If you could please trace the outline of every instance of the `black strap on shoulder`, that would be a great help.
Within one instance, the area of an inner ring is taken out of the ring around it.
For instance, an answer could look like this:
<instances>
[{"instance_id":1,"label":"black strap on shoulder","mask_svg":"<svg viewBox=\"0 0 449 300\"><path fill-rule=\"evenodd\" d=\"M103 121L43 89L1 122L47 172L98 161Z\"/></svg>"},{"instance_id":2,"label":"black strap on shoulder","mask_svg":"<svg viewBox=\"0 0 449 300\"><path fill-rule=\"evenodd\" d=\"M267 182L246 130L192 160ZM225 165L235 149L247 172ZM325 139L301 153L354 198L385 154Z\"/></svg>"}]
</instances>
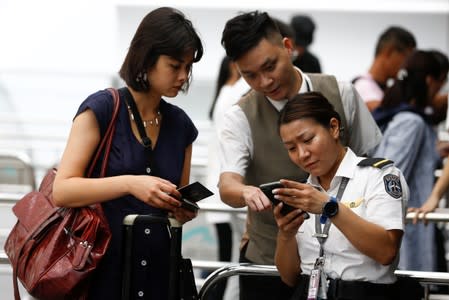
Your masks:
<instances>
[{"instance_id":1,"label":"black strap on shoulder","mask_svg":"<svg viewBox=\"0 0 449 300\"><path fill-rule=\"evenodd\" d=\"M385 91L387 87L386 83L382 83L378 81L373 79L373 80L378 86L382 91ZM351 84L353 84L353 85L360 79L364 77L365 76L357 76L351 80Z\"/></svg>"},{"instance_id":2,"label":"black strap on shoulder","mask_svg":"<svg viewBox=\"0 0 449 300\"><path fill-rule=\"evenodd\" d=\"M135 101L132 95L126 87L121 89L120 89L123 93L125 97L125 100L127 104L130 108L134 117L136 125L140 135L142 143L146 148L151 148L152 144L150 139L146 134L145 128L139 112L136 105Z\"/></svg>"},{"instance_id":3,"label":"black strap on shoulder","mask_svg":"<svg viewBox=\"0 0 449 300\"><path fill-rule=\"evenodd\" d=\"M351 80L351 83L354 84L363 76L357 76Z\"/></svg>"},{"instance_id":4,"label":"black strap on shoulder","mask_svg":"<svg viewBox=\"0 0 449 300\"><path fill-rule=\"evenodd\" d=\"M357 165L362 167L369 166L381 169L385 167L386 166L393 164L394 162L388 159L382 158L368 158L361 160Z\"/></svg>"},{"instance_id":5,"label":"black strap on shoulder","mask_svg":"<svg viewBox=\"0 0 449 300\"><path fill-rule=\"evenodd\" d=\"M153 152L151 139L147 136L145 128L141 117L134 99L132 95L129 91L128 88L124 87L119 90L123 95L126 103L130 108L134 118L141 140L142 145L146 148L147 152L148 162L146 167L145 165L145 173L150 174L154 174L155 169L152 158Z\"/></svg>"}]
</instances>

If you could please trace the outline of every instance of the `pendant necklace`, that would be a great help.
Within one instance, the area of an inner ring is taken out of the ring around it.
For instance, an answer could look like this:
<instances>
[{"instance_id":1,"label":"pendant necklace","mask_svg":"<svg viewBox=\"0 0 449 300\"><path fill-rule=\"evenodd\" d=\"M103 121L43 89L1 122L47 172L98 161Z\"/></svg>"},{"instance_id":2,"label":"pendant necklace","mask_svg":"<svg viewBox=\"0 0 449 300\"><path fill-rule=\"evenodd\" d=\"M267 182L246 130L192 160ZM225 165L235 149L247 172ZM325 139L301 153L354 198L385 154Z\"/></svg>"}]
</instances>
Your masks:
<instances>
[{"instance_id":1,"label":"pendant necklace","mask_svg":"<svg viewBox=\"0 0 449 300\"><path fill-rule=\"evenodd\" d=\"M160 114L160 110L158 108L157 115L152 119L146 120L142 120L143 124L145 128L149 125L152 126L159 126L161 113ZM130 106L128 104L127 107L131 117L131 120L135 122L135 120L134 115Z\"/></svg>"}]
</instances>

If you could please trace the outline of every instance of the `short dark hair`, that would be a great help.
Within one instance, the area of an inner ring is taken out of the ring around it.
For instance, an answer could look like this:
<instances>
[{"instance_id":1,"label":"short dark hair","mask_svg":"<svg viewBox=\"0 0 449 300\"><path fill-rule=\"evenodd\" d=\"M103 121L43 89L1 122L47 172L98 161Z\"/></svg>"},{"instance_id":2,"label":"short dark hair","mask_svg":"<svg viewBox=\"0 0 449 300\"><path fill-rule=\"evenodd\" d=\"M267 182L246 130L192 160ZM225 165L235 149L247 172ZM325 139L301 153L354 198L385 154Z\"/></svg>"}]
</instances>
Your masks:
<instances>
[{"instance_id":1,"label":"short dark hair","mask_svg":"<svg viewBox=\"0 0 449 300\"><path fill-rule=\"evenodd\" d=\"M261 40L265 38L273 43L277 43L282 44L282 37L276 24L270 16L266 12L252 11L254 12L245 13L228 20L223 31L221 42L228 56L234 61L238 59L243 55L253 48L258 45Z\"/></svg>"},{"instance_id":2,"label":"short dark hair","mask_svg":"<svg viewBox=\"0 0 449 300\"><path fill-rule=\"evenodd\" d=\"M375 52L375 57L384 49L388 46L393 46L393 48L399 52L404 52L408 49L412 49L416 48L417 44L415 38L413 34L407 30L401 27L397 26L391 26L381 33L377 42Z\"/></svg>"},{"instance_id":3,"label":"short dark hair","mask_svg":"<svg viewBox=\"0 0 449 300\"><path fill-rule=\"evenodd\" d=\"M326 97L319 92L309 92L305 93L297 94L293 99L289 100L281 111L278 123L279 127L283 124L289 123L293 121L307 118L311 118L321 125L326 128L330 128L330 121L332 118L336 118L341 128L341 119L339 114L335 110L332 104L328 101Z\"/></svg>"},{"instance_id":4,"label":"short dark hair","mask_svg":"<svg viewBox=\"0 0 449 300\"><path fill-rule=\"evenodd\" d=\"M306 47L310 45L313 41L313 37L316 26L311 17L304 15L295 15L291 20L291 25L295 32L295 43L302 46Z\"/></svg>"},{"instance_id":5,"label":"short dark hair","mask_svg":"<svg viewBox=\"0 0 449 300\"><path fill-rule=\"evenodd\" d=\"M295 39L295 33L292 27L288 24L279 19L275 18L272 18L275 22L277 26L282 37L284 37L289 38L293 40Z\"/></svg>"},{"instance_id":6,"label":"short dark hair","mask_svg":"<svg viewBox=\"0 0 449 300\"><path fill-rule=\"evenodd\" d=\"M430 50L430 52L437 60L439 64L440 68L440 78L438 79L445 80L446 81L449 70L449 60L447 55L438 50Z\"/></svg>"},{"instance_id":7,"label":"short dark hair","mask_svg":"<svg viewBox=\"0 0 449 300\"><path fill-rule=\"evenodd\" d=\"M194 58L193 62L198 62L201 58L203 54L203 48L202 43L191 22L185 18L184 14L178 10L168 7L162 7L152 11L145 16L138 27L132 40L127 54L119 72L120 77L125 81L128 86L137 91L147 91L150 87L141 83L137 78L139 73L144 72L155 65L160 55L167 55L171 57L180 59L186 52L194 50ZM190 82L190 73L189 78L182 90L187 90Z\"/></svg>"}]
</instances>

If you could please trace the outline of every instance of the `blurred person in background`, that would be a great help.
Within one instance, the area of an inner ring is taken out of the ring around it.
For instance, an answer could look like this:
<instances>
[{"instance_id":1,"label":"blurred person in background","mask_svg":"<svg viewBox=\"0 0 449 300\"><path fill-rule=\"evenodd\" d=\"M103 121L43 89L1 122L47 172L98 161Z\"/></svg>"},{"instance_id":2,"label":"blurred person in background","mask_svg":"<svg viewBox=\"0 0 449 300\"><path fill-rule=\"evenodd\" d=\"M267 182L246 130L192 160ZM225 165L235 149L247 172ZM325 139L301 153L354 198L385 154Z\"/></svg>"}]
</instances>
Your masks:
<instances>
[{"instance_id":1,"label":"blurred person in background","mask_svg":"<svg viewBox=\"0 0 449 300\"><path fill-rule=\"evenodd\" d=\"M391 26L381 33L376 44L374 59L367 73L356 77L352 82L360 95L365 102L369 110L372 111L379 105L383 98L387 85L388 80L396 77L398 71L408 55L416 48L416 41L414 35L404 28L396 26Z\"/></svg>"},{"instance_id":2,"label":"blurred person in background","mask_svg":"<svg viewBox=\"0 0 449 300\"><path fill-rule=\"evenodd\" d=\"M448 191L449 177L449 165L447 158L449 155L449 141L445 140L439 140L437 146L438 152L442 159L441 163L437 168L443 168L441 176L437 180L428 199L419 207L409 207L408 212L417 212L413 221L415 224L421 219L427 225L426 214L435 210L439 205L444 193ZM447 83L447 77L449 69L449 64L448 57L443 53L437 50L429 51L437 58L440 68L440 74L438 80L438 85L436 88L440 91L433 97L432 106L427 107L426 111L433 124L438 124L446 118L447 114L447 103L448 91L442 87ZM444 235L444 228L438 225L435 228L435 237L437 245L437 272L447 272L447 267L445 243L446 239ZM446 287L438 286L438 293L448 293L449 289ZM437 127L436 130L442 130Z\"/></svg>"},{"instance_id":3,"label":"blurred person in background","mask_svg":"<svg viewBox=\"0 0 449 300\"><path fill-rule=\"evenodd\" d=\"M218 123L222 122L222 117L225 111L234 104L240 98L243 93L241 89L235 87L236 82L240 79L240 75L234 63L226 56L222 60L220 66L216 86L215 95L209 113L209 117L213 123L212 137L209 141L208 170L207 173L207 183L211 190L214 194L207 202L221 206L225 206L220 198L217 186L219 178L219 161L217 153L218 149L218 145L216 130ZM205 215L206 220L215 227L217 239L218 257L218 261L230 262L232 257L233 239L233 227L238 225L235 219L235 215L229 213L211 212L207 212ZM211 298L219 300L223 298L227 283L227 279L218 282L216 286L211 292ZM209 272L202 275L208 275Z\"/></svg>"},{"instance_id":4,"label":"blurred person in background","mask_svg":"<svg viewBox=\"0 0 449 300\"><path fill-rule=\"evenodd\" d=\"M320 73L322 72L320 63L318 58L314 54L309 51L309 47L313 42L314 33L316 28L315 24L311 17L306 15L295 15L291 20L290 24L293 29L295 33L294 40L295 45L293 53L294 61L293 59L293 64L300 69L305 72L312 73Z\"/></svg>"},{"instance_id":5,"label":"blurred person in background","mask_svg":"<svg viewBox=\"0 0 449 300\"><path fill-rule=\"evenodd\" d=\"M436 125L443 121L447 119L448 99L449 88L447 85L447 81L449 69L449 60L447 55L438 50L429 50L435 57L438 60L440 68L440 78L439 76L440 89L436 95L435 95L431 105L429 108L428 114L431 114L432 122ZM449 152L444 155L449 154Z\"/></svg>"},{"instance_id":6,"label":"blurred person in background","mask_svg":"<svg viewBox=\"0 0 449 300\"><path fill-rule=\"evenodd\" d=\"M421 50L412 52L400 68L393 86L387 89L384 97L378 108L373 111L373 115L383 134L383 138L381 142L372 154L373 157L385 157L394 161L396 166L403 172L410 189L410 196L408 207L421 207L431 193L434 182L434 172L440 159L436 146L437 136L430 119L425 110L441 87L440 82L440 69L438 61L431 52ZM399 267L406 270L427 271L437 271L437 261L435 235L435 228L434 224L427 226L420 224L406 224L401 250Z\"/></svg>"}]
</instances>

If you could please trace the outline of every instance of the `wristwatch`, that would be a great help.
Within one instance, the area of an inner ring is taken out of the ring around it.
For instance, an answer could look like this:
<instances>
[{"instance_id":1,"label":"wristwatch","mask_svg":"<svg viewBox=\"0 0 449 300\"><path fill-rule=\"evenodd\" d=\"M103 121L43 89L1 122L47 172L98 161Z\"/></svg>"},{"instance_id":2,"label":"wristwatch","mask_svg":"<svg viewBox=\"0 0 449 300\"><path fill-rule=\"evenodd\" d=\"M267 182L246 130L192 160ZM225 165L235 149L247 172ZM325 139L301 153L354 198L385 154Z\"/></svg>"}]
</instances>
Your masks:
<instances>
[{"instance_id":1,"label":"wristwatch","mask_svg":"<svg viewBox=\"0 0 449 300\"><path fill-rule=\"evenodd\" d=\"M338 214L339 208L337 200L335 197L331 196L329 200L323 207L322 215L327 219L327 218L331 218Z\"/></svg>"}]
</instances>

